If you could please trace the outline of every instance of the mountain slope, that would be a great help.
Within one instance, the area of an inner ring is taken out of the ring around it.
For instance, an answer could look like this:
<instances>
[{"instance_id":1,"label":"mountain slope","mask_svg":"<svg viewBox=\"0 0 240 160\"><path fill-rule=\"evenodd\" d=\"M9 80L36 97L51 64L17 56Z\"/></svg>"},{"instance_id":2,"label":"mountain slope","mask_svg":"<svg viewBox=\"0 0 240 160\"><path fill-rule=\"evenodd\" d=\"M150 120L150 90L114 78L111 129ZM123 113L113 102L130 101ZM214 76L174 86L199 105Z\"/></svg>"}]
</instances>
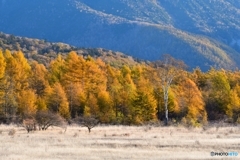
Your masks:
<instances>
[{"instance_id":1,"label":"mountain slope","mask_svg":"<svg viewBox=\"0 0 240 160\"><path fill-rule=\"evenodd\" d=\"M0 50L9 50L13 52L16 51L22 51L29 60L34 60L45 65L45 66L49 66L49 63L60 54L64 57L70 52L75 51L78 55L82 55L85 59L89 56L90 56L96 59L99 58L101 59L108 64L117 67L124 65L134 65L138 64L145 63L145 62L137 60L130 56L127 56L122 53L104 49L100 48L80 48L68 45L69 44L59 43L53 43L43 40L28 38L15 36L7 34L1 33L0 31Z\"/></svg>"},{"instance_id":2,"label":"mountain slope","mask_svg":"<svg viewBox=\"0 0 240 160\"><path fill-rule=\"evenodd\" d=\"M183 1L177 0L145 0L139 1L135 0L131 1L127 0L103 0L99 1L89 0L53 0L49 1L25 0L20 1L12 0L2 0L0 4L0 30L7 33L23 36L32 37L54 41L59 41L82 47L100 47L120 51L138 58L149 60L154 60L159 59L162 54L168 53L176 58L184 60L190 67L200 66L204 70L208 69L210 66L221 67L232 69L239 66L240 62L240 1L234 0L211 0L207 1L203 0L198 1L190 0Z\"/></svg>"}]
</instances>

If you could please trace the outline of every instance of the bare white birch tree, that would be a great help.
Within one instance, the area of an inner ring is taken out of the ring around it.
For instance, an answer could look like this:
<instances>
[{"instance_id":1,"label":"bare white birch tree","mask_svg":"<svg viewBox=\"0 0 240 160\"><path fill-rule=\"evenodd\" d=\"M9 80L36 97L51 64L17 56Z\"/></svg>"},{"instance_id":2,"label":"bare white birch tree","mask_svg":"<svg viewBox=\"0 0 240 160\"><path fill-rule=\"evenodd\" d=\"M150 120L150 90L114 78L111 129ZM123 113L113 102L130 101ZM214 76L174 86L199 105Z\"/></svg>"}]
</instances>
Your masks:
<instances>
[{"instance_id":1,"label":"bare white birch tree","mask_svg":"<svg viewBox=\"0 0 240 160\"><path fill-rule=\"evenodd\" d=\"M158 61L154 64L157 69L157 73L159 77L159 82L162 88L163 92L164 105L165 113L165 121L164 119L165 125L168 125L169 118L168 117L168 108L169 90L173 80L178 74L182 69L186 68L186 66L183 61L177 60L170 56L170 55L167 54L163 56L163 60L162 61Z\"/></svg>"}]
</instances>

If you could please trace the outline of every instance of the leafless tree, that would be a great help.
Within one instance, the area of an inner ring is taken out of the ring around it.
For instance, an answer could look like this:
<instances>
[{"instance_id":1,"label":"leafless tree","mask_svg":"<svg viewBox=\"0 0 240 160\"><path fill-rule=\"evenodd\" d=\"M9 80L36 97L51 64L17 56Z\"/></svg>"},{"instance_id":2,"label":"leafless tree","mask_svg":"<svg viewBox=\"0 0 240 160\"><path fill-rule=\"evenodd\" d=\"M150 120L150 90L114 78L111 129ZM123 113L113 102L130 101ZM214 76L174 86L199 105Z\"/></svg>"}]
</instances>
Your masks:
<instances>
[{"instance_id":1,"label":"leafless tree","mask_svg":"<svg viewBox=\"0 0 240 160\"><path fill-rule=\"evenodd\" d=\"M165 125L168 125L168 107L169 89L171 84L174 78L178 75L181 70L186 68L186 66L183 61L177 60L170 56L170 55L167 54L163 56L163 60L161 61L157 61L153 63L154 67L156 68L159 79L158 81L160 84L162 88L163 92L164 103L165 113Z\"/></svg>"},{"instance_id":2,"label":"leafless tree","mask_svg":"<svg viewBox=\"0 0 240 160\"><path fill-rule=\"evenodd\" d=\"M91 129L97 126L99 122L99 120L98 120L94 117L89 116L85 117L77 117L75 118L75 122L80 125L88 128L89 134L91 131Z\"/></svg>"},{"instance_id":3,"label":"leafless tree","mask_svg":"<svg viewBox=\"0 0 240 160\"><path fill-rule=\"evenodd\" d=\"M64 118L63 119L60 115L47 111L40 111L38 112L37 112L36 116L36 120L39 127L39 130L46 130L51 126L65 127L66 126L66 122Z\"/></svg>"},{"instance_id":4,"label":"leafless tree","mask_svg":"<svg viewBox=\"0 0 240 160\"><path fill-rule=\"evenodd\" d=\"M36 130L36 126L37 124L35 119L31 118L26 118L28 119L24 119L23 122L23 127L27 130L28 134L30 131L35 131Z\"/></svg>"}]
</instances>

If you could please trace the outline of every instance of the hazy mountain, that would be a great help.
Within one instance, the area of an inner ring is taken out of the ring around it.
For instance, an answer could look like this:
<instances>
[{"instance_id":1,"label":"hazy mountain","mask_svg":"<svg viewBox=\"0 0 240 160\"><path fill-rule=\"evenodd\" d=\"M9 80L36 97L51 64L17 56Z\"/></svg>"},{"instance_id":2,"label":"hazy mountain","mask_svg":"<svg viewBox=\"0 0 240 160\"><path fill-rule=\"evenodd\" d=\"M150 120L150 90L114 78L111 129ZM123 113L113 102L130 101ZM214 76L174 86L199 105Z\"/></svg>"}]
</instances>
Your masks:
<instances>
[{"instance_id":1,"label":"hazy mountain","mask_svg":"<svg viewBox=\"0 0 240 160\"><path fill-rule=\"evenodd\" d=\"M229 68L240 67L240 1L236 0L170 0L105 0L98 1L94 0L32 0L2 0L0 4L0 31L15 35L46 39L49 41L63 42L80 47L100 47L123 52L136 57L149 60L155 60L159 58L161 54L168 53L175 57L183 60L191 67L200 66L204 70L211 66Z\"/></svg>"}]
</instances>

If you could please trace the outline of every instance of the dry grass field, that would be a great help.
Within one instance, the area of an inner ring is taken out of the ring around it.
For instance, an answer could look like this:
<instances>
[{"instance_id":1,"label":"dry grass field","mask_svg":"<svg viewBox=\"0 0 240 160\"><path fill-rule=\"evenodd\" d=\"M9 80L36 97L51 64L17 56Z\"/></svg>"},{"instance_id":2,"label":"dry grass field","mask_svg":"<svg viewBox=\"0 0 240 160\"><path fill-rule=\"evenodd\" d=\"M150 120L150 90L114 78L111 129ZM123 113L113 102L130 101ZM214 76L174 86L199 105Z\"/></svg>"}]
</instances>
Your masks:
<instances>
[{"instance_id":1,"label":"dry grass field","mask_svg":"<svg viewBox=\"0 0 240 160\"><path fill-rule=\"evenodd\" d=\"M100 126L93 128L91 133L89 135L87 128L84 128L76 126L69 126L65 133L63 128L51 128L46 131L37 131L29 133L23 128L11 125L11 126L0 125L0 159L3 160L136 160L158 160L181 159L185 160L190 159L240 159L240 156L234 157L212 157L209 153L213 151L218 152L227 152L234 151L240 153L240 127L227 127L221 128L211 127L206 129L198 128L190 129L182 127L160 127L144 126L138 127L134 126Z\"/></svg>"}]
</instances>

